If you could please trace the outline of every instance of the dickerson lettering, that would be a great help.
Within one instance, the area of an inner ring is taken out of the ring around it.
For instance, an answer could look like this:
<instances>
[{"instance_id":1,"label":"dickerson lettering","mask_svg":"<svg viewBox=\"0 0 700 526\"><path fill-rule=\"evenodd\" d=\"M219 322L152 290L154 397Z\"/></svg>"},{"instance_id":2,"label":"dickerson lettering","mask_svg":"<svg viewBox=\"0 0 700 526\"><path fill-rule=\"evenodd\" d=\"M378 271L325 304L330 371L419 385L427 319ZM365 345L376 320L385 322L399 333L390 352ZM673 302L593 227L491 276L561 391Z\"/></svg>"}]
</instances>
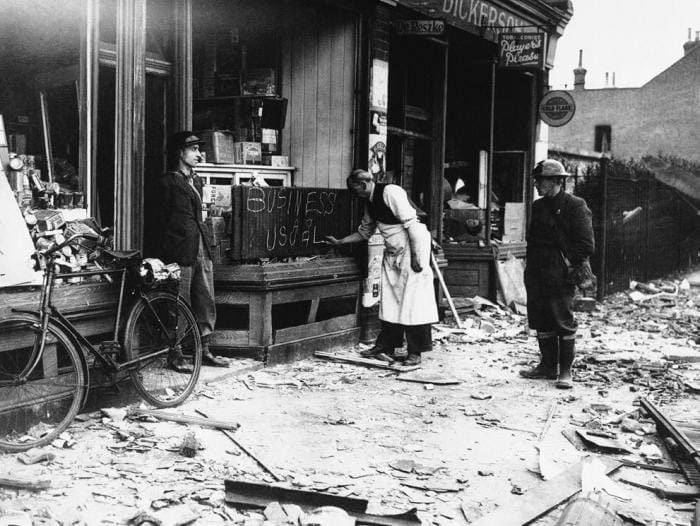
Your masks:
<instances>
[{"instance_id":1,"label":"dickerson lettering","mask_svg":"<svg viewBox=\"0 0 700 526\"><path fill-rule=\"evenodd\" d=\"M528 25L527 22L502 9L483 0L443 0L442 12L468 23L478 26L487 26L509 28L515 28Z\"/></svg>"}]
</instances>

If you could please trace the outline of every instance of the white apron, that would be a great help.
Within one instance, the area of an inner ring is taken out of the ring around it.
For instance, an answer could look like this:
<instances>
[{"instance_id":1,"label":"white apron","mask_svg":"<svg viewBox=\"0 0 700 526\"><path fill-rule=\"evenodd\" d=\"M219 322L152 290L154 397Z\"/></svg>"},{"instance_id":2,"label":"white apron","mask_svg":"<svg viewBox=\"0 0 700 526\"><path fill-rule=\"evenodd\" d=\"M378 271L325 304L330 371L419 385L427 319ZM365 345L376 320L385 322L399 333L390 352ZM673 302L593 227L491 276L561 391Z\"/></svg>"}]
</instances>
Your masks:
<instances>
[{"instance_id":1,"label":"white apron","mask_svg":"<svg viewBox=\"0 0 700 526\"><path fill-rule=\"evenodd\" d=\"M420 325L438 322L438 316L433 281L433 274L430 263L431 237L425 225L420 224L421 231L417 250L422 269L420 273L414 272L411 267L411 258L408 232L402 224L394 225L376 222L385 242L385 247L381 278L381 296L379 314L380 320L403 325Z\"/></svg>"}]
</instances>

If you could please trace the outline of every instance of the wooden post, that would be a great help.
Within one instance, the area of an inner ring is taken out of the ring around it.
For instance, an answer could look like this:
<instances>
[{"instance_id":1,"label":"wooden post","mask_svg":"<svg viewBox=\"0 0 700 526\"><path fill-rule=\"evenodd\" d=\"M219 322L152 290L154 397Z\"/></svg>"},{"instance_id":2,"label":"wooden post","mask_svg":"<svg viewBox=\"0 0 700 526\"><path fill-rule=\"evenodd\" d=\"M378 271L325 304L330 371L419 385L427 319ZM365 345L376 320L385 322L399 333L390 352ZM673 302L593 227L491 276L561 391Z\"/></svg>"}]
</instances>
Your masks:
<instances>
[{"instance_id":1,"label":"wooden post","mask_svg":"<svg viewBox=\"0 0 700 526\"><path fill-rule=\"evenodd\" d=\"M192 24L192 0L178 0L175 4L175 62L174 66L175 72L175 83L174 120L173 125L176 130L189 130L192 126L192 83L193 77Z\"/></svg>"},{"instance_id":2,"label":"wooden post","mask_svg":"<svg viewBox=\"0 0 700 526\"><path fill-rule=\"evenodd\" d=\"M79 144L79 160L78 167L81 181L85 181L85 203L89 216L95 216L99 208L96 187L96 164L95 160L97 145L98 57L99 0L87 0L85 18L81 33L81 51L79 85L79 130L80 135Z\"/></svg>"},{"instance_id":3,"label":"wooden post","mask_svg":"<svg viewBox=\"0 0 700 526\"><path fill-rule=\"evenodd\" d=\"M114 222L115 230L114 240L116 249L141 249L143 234L143 164L145 113L145 40L146 6L145 0L119 0L117 19L116 109L115 130L115 214Z\"/></svg>"}]
</instances>

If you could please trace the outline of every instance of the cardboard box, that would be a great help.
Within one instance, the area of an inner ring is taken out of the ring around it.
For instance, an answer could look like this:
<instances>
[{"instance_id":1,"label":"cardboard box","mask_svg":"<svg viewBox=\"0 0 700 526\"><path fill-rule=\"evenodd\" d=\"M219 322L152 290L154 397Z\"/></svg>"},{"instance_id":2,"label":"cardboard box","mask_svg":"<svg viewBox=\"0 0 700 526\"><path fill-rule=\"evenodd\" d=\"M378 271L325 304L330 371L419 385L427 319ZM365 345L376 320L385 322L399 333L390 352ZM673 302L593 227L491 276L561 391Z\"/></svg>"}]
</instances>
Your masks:
<instances>
[{"instance_id":1,"label":"cardboard box","mask_svg":"<svg viewBox=\"0 0 700 526\"><path fill-rule=\"evenodd\" d=\"M288 156L278 155L271 155L270 158L270 165L273 167L288 167L289 163L289 159Z\"/></svg>"},{"instance_id":2,"label":"cardboard box","mask_svg":"<svg viewBox=\"0 0 700 526\"><path fill-rule=\"evenodd\" d=\"M211 163L234 163L234 144L232 132L225 130L205 130L194 132L201 140L206 141L200 148L205 154L206 162Z\"/></svg>"},{"instance_id":3,"label":"cardboard box","mask_svg":"<svg viewBox=\"0 0 700 526\"><path fill-rule=\"evenodd\" d=\"M236 142L233 144L234 154L234 164L262 164L262 146L260 142Z\"/></svg>"}]
</instances>

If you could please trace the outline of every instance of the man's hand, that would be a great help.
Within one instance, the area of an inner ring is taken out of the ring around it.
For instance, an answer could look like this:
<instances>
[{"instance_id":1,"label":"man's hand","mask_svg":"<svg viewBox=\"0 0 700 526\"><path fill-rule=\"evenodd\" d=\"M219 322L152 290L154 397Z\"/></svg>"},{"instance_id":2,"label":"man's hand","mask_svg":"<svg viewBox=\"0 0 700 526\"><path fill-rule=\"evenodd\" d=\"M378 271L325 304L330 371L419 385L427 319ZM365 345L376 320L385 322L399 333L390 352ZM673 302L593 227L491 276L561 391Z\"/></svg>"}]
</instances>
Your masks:
<instances>
[{"instance_id":1,"label":"man's hand","mask_svg":"<svg viewBox=\"0 0 700 526\"><path fill-rule=\"evenodd\" d=\"M414 272L418 273L422 272L423 269L421 265L418 257L416 253L411 252L411 267Z\"/></svg>"},{"instance_id":2,"label":"man's hand","mask_svg":"<svg viewBox=\"0 0 700 526\"><path fill-rule=\"evenodd\" d=\"M331 235L325 237L327 244L334 245L341 245L342 243L341 241L333 236L329 236Z\"/></svg>"}]
</instances>

